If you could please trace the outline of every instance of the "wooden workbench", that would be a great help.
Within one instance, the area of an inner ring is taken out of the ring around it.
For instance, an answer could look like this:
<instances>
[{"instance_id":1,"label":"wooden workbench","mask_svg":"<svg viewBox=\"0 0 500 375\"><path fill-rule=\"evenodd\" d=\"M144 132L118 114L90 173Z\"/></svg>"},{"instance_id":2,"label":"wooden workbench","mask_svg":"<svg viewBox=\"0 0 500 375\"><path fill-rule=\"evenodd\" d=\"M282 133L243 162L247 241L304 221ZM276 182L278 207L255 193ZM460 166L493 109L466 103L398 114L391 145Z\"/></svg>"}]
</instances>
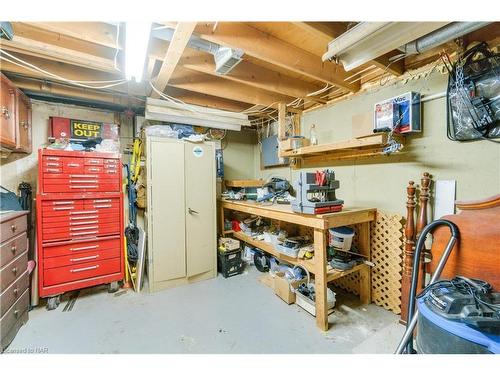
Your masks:
<instances>
[{"instance_id":1,"label":"wooden workbench","mask_svg":"<svg viewBox=\"0 0 500 375\"><path fill-rule=\"evenodd\" d=\"M237 201L219 200L220 217L220 227L223 234L233 233L234 237L241 240L270 254L282 261L295 265L300 265L304 267L315 276L316 304L316 323L320 329L325 330L329 329L326 296L327 283L354 272L359 272L360 286L359 294L362 303L367 304L371 302L371 273L369 265L361 264L347 271L327 270L327 239L328 229L348 225L358 224L358 247L360 253L370 260L370 222L376 219L376 208L344 208L342 212L317 215L307 215L293 212L290 205L264 205L251 201ZM263 241L257 240L241 232L224 231L224 224L225 210L229 210L241 212L312 228L314 232L314 257L310 260L292 258L284 255L275 250L273 245Z\"/></svg>"}]
</instances>

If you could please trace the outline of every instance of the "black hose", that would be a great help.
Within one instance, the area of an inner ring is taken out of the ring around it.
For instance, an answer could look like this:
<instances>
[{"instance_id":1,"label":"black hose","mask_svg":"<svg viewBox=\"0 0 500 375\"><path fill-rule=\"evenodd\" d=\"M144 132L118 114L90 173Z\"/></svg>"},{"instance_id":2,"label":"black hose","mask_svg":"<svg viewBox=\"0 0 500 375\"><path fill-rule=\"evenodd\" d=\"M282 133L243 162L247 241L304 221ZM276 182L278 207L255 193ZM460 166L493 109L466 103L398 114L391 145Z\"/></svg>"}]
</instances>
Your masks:
<instances>
[{"instance_id":1,"label":"black hose","mask_svg":"<svg viewBox=\"0 0 500 375\"><path fill-rule=\"evenodd\" d=\"M451 221L443 219L439 219L430 223L423 229L418 238L415 249L413 264L413 269L410 289L407 319L407 324L410 323L414 315L416 293L419 275L419 267L421 259L421 255L427 235L437 227L444 225L449 227L452 237L458 239L459 235L458 227ZM410 354L414 352L413 347L413 337L411 336L406 347L406 353Z\"/></svg>"}]
</instances>

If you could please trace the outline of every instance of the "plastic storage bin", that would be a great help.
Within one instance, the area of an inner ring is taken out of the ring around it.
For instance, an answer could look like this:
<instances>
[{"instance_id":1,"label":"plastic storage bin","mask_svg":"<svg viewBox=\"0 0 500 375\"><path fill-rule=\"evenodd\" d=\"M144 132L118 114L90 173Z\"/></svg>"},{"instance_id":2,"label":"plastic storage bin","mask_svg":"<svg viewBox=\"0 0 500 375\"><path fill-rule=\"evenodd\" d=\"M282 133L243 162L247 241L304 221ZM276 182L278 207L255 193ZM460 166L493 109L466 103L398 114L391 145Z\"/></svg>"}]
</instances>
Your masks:
<instances>
[{"instance_id":1,"label":"plastic storage bin","mask_svg":"<svg viewBox=\"0 0 500 375\"><path fill-rule=\"evenodd\" d=\"M244 268L244 263L241 257L241 250L236 250L238 251L219 252L218 257L218 271L222 274L224 278L226 278L237 275L242 273Z\"/></svg>"}]
</instances>

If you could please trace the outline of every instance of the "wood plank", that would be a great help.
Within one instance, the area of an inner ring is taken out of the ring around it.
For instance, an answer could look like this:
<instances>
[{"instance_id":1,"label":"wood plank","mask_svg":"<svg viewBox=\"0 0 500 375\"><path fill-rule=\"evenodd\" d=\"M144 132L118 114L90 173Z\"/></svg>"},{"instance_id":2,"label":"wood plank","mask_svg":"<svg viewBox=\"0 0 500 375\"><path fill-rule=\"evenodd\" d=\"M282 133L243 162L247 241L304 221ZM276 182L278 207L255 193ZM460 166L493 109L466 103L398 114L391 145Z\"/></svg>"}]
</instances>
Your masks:
<instances>
[{"instance_id":1,"label":"wood plank","mask_svg":"<svg viewBox=\"0 0 500 375\"><path fill-rule=\"evenodd\" d=\"M304 147L297 149L284 152L282 156L289 157L298 157L307 155L322 154L339 150L344 150L349 149L378 146L384 146L387 141L387 134L383 133L378 133L373 135L361 138L356 138L343 141L326 144L314 145Z\"/></svg>"},{"instance_id":2,"label":"wood plank","mask_svg":"<svg viewBox=\"0 0 500 375\"><path fill-rule=\"evenodd\" d=\"M8 40L2 39L2 49L13 52L17 52L32 56L41 57L62 63L65 63L90 69L113 73L117 72L114 66L114 62L113 60L65 48L50 44L29 39L15 35L12 40Z\"/></svg>"},{"instance_id":3,"label":"wood plank","mask_svg":"<svg viewBox=\"0 0 500 375\"><path fill-rule=\"evenodd\" d=\"M326 231L319 229L314 229L314 247L315 269L315 296L316 318L316 324L320 329L325 331L329 329L327 299L327 271L326 267L327 259L327 252Z\"/></svg>"},{"instance_id":4,"label":"wood plank","mask_svg":"<svg viewBox=\"0 0 500 375\"><path fill-rule=\"evenodd\" d=\"M194 72L190 70L186 69L181 66L177 66L173 75L169 82L169 86L200 93L207 94L218 97L242 102L262 105L276 108L278 102L290 102L295 98L285 96L267 91L258 89L235 82L211 76L206 74Z\"/></svg>"},{"instance_id":5,"label":"wood plank","mask_svg":"<svg viewBox=\"0 0 500 375\"><path fill-rule=\"evenodd\" d=\"M322 63L321 58L295 46L284 42L266 33L242 23L228 22L223 22L218 24L214 31L214 23L199 23L194 31L202 38L220 44L243 49L246 54L250 55L273 64L320 81L344 88L352 92L359 91L360 84L351 84L346 82L347 75L342 66L330 62Z\"/></svg>"},{"instance_id":6,"label":"wood plank","mask_svg":"<svg viewBox=\"0 0 500 375\"><path fill-rule=\"evenodd\" d=\"M231 180L225 180L225 186L228 187L261 187L264 185L265 181L261 179L235 179Z\"/></svg>"},{"instance_id":7,"label":"wood plank","mask_svg":"<svg viewBox=\"0 0 500 375\"><path fill-rule=\"evenodd\" d=\"M278 138L281 142L282 141L286 139L286 116L287 112L286 107L286 103L279 103L278 106Z\"/></svg>"},{"instance_id":8,"label":"wood plank","mask_svg":"<svg viewBox=\"0 0 500 375\"><path fill-rule=\"evenodd\" d=\"M364 209L361 211L354 212L346 210L342 211L338 213L332 214L327 218L327 224L328 228L333 228L343 226L351 225L359 223L371 222L371 221L375 220L376 214L376 208L371 208L367 209ZM367 248L365 243L365 250L369 247L369 243ZM369 254L364 253L368 256Z\"/></svg>"},{"instance_id":9,"label":"wood plank","mask_svg":"<svg viewBox=\"0 0 500 375\"><path fill-rule=\"evenodd\" d=\"M232 69L230 74L220 75L215 72L215 63L212 55L198 51L186 50L181 59L180 64L187 69L202 73L209 74L248 85L257 88L293 97L303 97L322 88L324 86L311 83L294 78L255 64L245 59Z\"/></svg>"},{"instance_id":10,"label":"wood plank","mask_svg":"<svg viewBox=\"0 0 500 375\"><path fill-rule=\"evenodd\" d=\"M358 247L360 254L364 255L368 260L371 260L371 253L370 230L370 222L366 221L358 225ZM362 303L367 304L371 303L371 267L367 266L366 265L366 269L360 270L359 277L359 292L360 298ZM373 216L373 220L375 220L376 212Z\"/></svg>"},{"instance_id":11,"label":"wood plank","mask_svg":"<svg viewBox=\"0 0 500 375\"><path fill-rule=\"evenodd\" d=\"M360 299L363 304L371 304L371 268L366 265L359 270L359 293Z\"/></svg>"},{"instance_id":12,"label":"wood plank","mask_svg":"<svg viewBox=\"0 0 500 375\"><path fill-rule=\"evenodd\" d=\"M153 85L160 91L163 92L168 83L189 40L196 25L196 22L179 22L176 27L171 41L158 74L154 81ZM160 96L158 93L153 91L151 94L153 98L159 98Z\"/></svg>"},{"instance_id":13,"label":"wood plank","mask_svg":"<svg viewBox=\"0 0 500 375\"><path fill-rule=\"evenodd\" d=\"M303 225L315 228L326 229L326 221L320 217L323 215L305 215L293 212L290 205L284 205L262 206L256 203L221 200L220 202L225 208L252 214L296 224Z\"/></svg>"}]
</instances>

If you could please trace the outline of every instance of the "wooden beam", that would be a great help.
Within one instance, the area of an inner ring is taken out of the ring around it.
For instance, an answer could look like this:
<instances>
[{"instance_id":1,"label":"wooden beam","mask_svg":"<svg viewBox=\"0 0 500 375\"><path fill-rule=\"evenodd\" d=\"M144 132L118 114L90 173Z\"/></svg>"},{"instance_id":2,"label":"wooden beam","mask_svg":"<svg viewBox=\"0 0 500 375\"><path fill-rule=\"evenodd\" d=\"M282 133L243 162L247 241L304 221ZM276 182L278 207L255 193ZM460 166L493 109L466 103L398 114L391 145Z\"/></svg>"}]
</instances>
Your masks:
<instances>
[{"instance_id":1,"label":"wooden beam","mask_svg":"<svg viewBox=\"0 0 500 375\"><path fill-rule=\"evenodd\" d=\"M124 106L127 107L144 107L145 103L142 101L133 97L94 90L76 87L70 87L53 83L41 82L31 79L17 78L15 77L10 80L18 87L23 90L27 90L72 98L83 99Z\"/></svg>"},{"instance_id":2,"label":"wooden beam","mask_svg":"<svg viewBox=\"0 0 500 375\"><path fill-rule=\"evenodd\" d=\"M202 38L220 44L243 49L246 54L308 77L317 80L337 86L341 87L353 92L359 90L360 84L350 84L344 80L348 77L342 66L329 62L322 62L321 57L314 55L295 46L284 42L266 33L245 24L230 22L223 22L218 24L215 30L212 23L199 23L194 31Z\"/></svg>"},{"instance_id":3,"label":"wooden beam","mask_svg":"<svg viewBox=\"0 0 500 375\"><path fill-rule=\"evenodd\" d=\"M190 50L186 50L179 63L185 68L198 72L208 74L248 85L257 88L266 90L284 95L295 97L304 97L309 93L314 92L322 88L321 85L317 85L285 76L277 72L254 64L244 60L231 70L229 74L224 75L220 75L215 72L215 65L213 56L211 54Z\"/></svg>"},{"instance_id":4,"label":"wooden beam","mask_svg":"<svg viewBox=\"0 0 500 375\"><path fill-rule=\"evenodd\" d=\"M278 102L289 102L294 100L293 98L258 89L238 83L209 75L192 71L178 66L169 82L169 86L175 87L191 91L208 94L214 96L247 103L258 104L266 106L271 105L276 108Z\"/></svg>"},{"instance_id":5,"label":"wooden beam","mask_svg":"<svg viewBox=\"0 0 500 375\"><path fill-rule=\"evenodd\" d=\"M34 22L29 24L39 29L58 34L60 38L64 36L84 41L90 43L114 49L123 49L123 42L125 34L125 28L120 26L120 37L117 45L116 40L118 30L117 26L109 23L99 22Z\"/></svg>"},{"instance_id":6,"label":"wooden beam","mask_svg":"<svg viewBox=\"0 0 500 375\"><path fill-rule=\"evenodd\" d=\"M70 65L31 56L15 54L18 57L46 71L70 80L81 81L105 81L118 79L122 78L114 74L83 68L76 68ZM1 72L8 72L18 74L25 76L54 81L64 82L64 80L55 78L44 73L13 64L4 60L0 60ZM109 88L109 90L132 95L145 96L145 83L125 82L123 84L115 86Z\"/></svg>"},{"instance_id":7,"label":"wooden beam","mask_svg":"<svg viewBox=\"0 0 500 375\"><path fill-rule=\"evenodd\" d=\"M15 52L37 57L41 57L46 59L83 67L100 71L115 73L120 72L115 69L113 60L93 55L46 43L14 35L13 40L6 40L2 39L1 48L8 51Z\"/></svg>"},{"instance_id":8,"label":"wooden beam","mask_svg":"<svg viewBox=\"0 0 500 375\"><path fill-rule=\"evenodd\" d=\"M281 141L286 139L286 113L287 115L286 107L286 103L279 103L278 106L278 139Z\"/></svg>"},{"instance_id":9,"label":"wooden beam","mask_svg":"<svg viewBox=\"0 0 500 375\"><path fill-rule=\"evenodd\" d=\"M176 27L173 36L166 53L161 67L159 72L153 83L153 84L158 90L163 92L169 81L188 42L196 25L196 22L179 22ZM160 98L159 94L154 91L150 94L154 98Z\"/></svg>"},{"instance_id":10,"label":"wooden beam","mask_svg":"<svg viewBox=\"0 0 500 375\"><path fill-rule=\"evenodd\" d=\"M295 22L294 24L318 38L321 38L324 42L326 51L329 42L337 37L347 30L345 26L335 26L335 22L332 26L321 22ZM390 53L379 57L363 65L363 67L370 65L374 65L381 69L383 69L396 76L401 76L404 72L404 61L402 60L392 63L391 63L388 58L398 53L394 51Z\"/></svg>"},{"instance_id":11,"label":"wooden beam","mask_svg":"<svg viewBox=\"0 0 500 375\"><path fill-rule=\"evenodd\" d=\"M240 112L247 109L252 106L252 104L239 102L205 94L190 91L173 87L167 87L165 93L182 101L191 104L212 108L226 110L236 112Z\"/></svg>"}]
</instances>

